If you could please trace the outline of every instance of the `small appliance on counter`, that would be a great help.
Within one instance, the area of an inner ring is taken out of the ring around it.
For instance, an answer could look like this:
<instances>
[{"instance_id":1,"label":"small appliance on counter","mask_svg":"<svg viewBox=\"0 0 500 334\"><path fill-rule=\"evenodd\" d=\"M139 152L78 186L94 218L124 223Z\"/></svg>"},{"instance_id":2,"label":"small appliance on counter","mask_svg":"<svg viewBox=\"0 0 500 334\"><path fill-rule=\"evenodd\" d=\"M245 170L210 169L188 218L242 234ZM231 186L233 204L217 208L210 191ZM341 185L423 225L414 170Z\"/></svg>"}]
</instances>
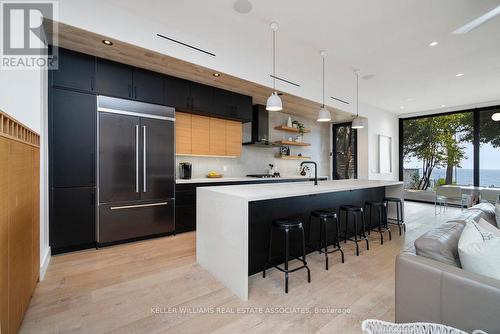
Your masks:
<instances>
[{"instance_id":1,"label":"small appliance on counter","mask_svg":"<svg viewBox=\"0 0 500 334\"><path fill-rule=\"evenodd\" d=\"M192 175L192 164L188 162L181 162L183 163L179 163L180 171L180 179L191 179Z\"/></svg>"}]
</instances>

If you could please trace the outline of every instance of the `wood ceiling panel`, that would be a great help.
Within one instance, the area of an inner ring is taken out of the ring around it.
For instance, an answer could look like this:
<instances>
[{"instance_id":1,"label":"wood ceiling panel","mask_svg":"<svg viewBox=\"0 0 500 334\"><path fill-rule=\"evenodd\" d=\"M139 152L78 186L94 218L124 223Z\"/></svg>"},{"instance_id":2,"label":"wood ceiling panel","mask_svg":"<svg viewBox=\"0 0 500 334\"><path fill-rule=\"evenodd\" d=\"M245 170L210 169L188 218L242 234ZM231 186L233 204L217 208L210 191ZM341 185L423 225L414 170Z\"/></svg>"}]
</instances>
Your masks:
<instances>
[{"instance_id":1,"label":"wood ceiling panel","mask_svg":"<svg viewBox=\"0 0 500 334\"><path fill-rule=\"evenodd\" d=\"M76 27L61 23L57 23L58 27L57 37L59 46L65 48L89 54L157 72L185 79L252 96L254 104L265 104L272 90L271 88L233 76L153 51L84 30ZM294 115L315 119L318 111L321 106L319 103L283 92L282 98L285 112ZM330 106L328 107L334 115L336 121L344 121L351 118L350 114ZM113 41L113 47L106 46L102 43L102 39L109 39ZM52 34L50 21L46 20L45 27L48 34ZM211 75L215 72L220 72L221 76L217 78Z\"/></svg>"}]
</instances>

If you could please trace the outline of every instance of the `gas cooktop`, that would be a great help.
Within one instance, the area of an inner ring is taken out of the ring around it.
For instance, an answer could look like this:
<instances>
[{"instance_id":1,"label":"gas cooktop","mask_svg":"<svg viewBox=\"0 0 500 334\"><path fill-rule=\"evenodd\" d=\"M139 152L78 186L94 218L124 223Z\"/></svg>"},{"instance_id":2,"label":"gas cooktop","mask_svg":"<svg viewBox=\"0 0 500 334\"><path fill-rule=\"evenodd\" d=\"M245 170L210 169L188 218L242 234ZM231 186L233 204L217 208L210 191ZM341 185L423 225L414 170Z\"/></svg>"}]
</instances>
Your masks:
<instances>
[{"instance_id":1,"label":"gas cooktop","mask_svg":"<svg viewBox=\"0 0 500 334\"><path fill-rule=\"evenodd\" d=\"M279 178L280 176L280 174L278 173L276 174L250 174L246 175L247 177L262 178Z\"/></svg>"}]
</instances>

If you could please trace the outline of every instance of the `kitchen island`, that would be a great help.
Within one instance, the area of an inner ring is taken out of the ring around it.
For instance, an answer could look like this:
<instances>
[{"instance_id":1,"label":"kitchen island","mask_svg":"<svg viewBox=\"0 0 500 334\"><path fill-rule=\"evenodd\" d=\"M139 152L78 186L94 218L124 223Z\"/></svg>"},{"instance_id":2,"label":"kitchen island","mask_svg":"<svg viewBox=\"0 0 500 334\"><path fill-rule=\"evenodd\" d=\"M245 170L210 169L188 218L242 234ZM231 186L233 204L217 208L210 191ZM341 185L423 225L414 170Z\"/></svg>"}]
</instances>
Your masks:
<instances>
[{"instance_id":1,"label":"kitchen island","mask_svg":"<svg viewBox=\"0 0 500 334\"><path fill-rule=\"evenodd\" d=\"M366 200L382 201L385 196L403 198L403 183L396 181L342 180L320 182L316 187L311 182L205 187L197 188L196 211L197 230L196 235L196 250L197 262L219 280L241 299L248 300L248 277L261 271L268 254L269 232L272 220L290 216L301 217L308 232L309 212L319 209L331 209L337 211L340 205L348 204L363 205ZM275 234L277 242L273 242L273 253L277 253L283 247L279 234ZM314 228L310 233L315 234Z\"/></svg>"}]
</instances>

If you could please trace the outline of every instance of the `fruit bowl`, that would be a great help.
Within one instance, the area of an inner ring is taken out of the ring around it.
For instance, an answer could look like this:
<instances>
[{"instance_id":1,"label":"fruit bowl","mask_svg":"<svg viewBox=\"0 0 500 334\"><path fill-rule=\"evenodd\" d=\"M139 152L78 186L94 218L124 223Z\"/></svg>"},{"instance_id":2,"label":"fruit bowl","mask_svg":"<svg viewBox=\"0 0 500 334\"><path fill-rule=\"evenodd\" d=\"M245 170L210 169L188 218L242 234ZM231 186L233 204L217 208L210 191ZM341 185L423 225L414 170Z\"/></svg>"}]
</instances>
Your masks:
<instances>
[{"instance_id":1,"label":"fruit bowl","mask_svg":"<svg viewBox=\"0 0 500 334\"><path fill-rule=\"evenodd\" d=\"M223 174L213 173L209 173L208 175L207 173L207 178L222 178L223 176Z\"/></svg>"}]
</instances>

